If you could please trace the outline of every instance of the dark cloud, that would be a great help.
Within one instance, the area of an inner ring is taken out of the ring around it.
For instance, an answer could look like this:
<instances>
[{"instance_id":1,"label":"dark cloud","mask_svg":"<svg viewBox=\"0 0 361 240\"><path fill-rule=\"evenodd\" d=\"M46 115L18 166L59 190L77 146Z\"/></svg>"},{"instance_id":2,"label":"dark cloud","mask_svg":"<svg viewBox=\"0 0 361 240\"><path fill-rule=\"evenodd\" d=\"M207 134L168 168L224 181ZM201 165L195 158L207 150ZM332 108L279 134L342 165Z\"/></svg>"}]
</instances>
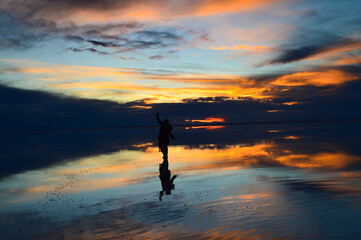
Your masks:
<instances>
[{"instance_id":1,"label":"dark cloud","mask_svg":"<svg viewBox=\"0 0 361 240\"><path fill-rule=\"evenodd\" d=\"M0 12L0 50L9 48L20 49L26 49L33 46L34 43L42 39L45 34L32 32L27 29L26 26L22 25L21 21L14 18L10 15L5 12L1 11Z\"/></svg>"},{"instance_id":2,"label":"dark cloud","mask_svg":"<svg viewBox=\"0 0 361 240\"><path fill-rule=\"evenodd\" d=\"M223 102L231 99L228 97L202 97L198 98L190 98L182 99L182 102L187 103L210 103L219 102Z\"/></svg>"},{"instance_id":3,"label":"dark cloud","mask_svg":"<svg viewBox=\"0 0 361 240\"><path fill-rule=\"evenodd\" d=\"M135 32L129 36L128 40L125 46L132 49L158 48L163 48L175 46L179 45L182 41L183 40L181 32L180 32L175 29L169 29L168 31L156 30L147 30L139 31Z\"/></svg>"},{"instance_id":4,"label":"dark cloud","mask_svg":"<svg viewBox=\"0 0 361 240\"><path fill-rule=\"evenodd\" d=\"M70 35L66 35L63 37L67 40L81 42L85 41L84 38L80 37L81 36Z\"/></svg>"},{"instance_id":5,"label":"dark cloud","mask_svg":"<svg viewBox=\"0 0 361 240\"><path fill-rule=\"evenodd\" d=\"M98 37L103 39L114 40L125 40L121 36L129 34L136 30L144 27L144 25L137 22L126 22L122 23L116 23L92 24L82 25L80 26L73 23L67 26L60 27L56 25L50 26L44 30L46 31L62 35L70 40L83 40L86 38L96 38ZM38 28L42 26L38 24L33 24L29 27Z\"/></svg>"},{"instance_id":6,"label":"dark cloud","mask_svg":"<svg viewBox=\"0 0 361 240\"><path fill-rule=\"evenodd\" d=\"M139 61L139 60L133 57L118 57L119 59L127 61Z\"/></svg>"},{"instance_id":7,"label":"dark cloud","mask_svg":"<svg viewBox=\"0 0 361 240\"><path fill-rule=\"evenodd\" d=\"M33 20L28 18L20 18L1 11L0 16L2 24L0 27L0 31L4 33L0 37L0 43L2 47L13 48L28 48L34 45L35 43L54 38L59 38L79 44L89 43L95 46L106 47L123 48L129 41L126 36L134 32L134 31L143 27L143 25L137 22L101 24L93 25L95 24L79 26L75 24L72 24L68 26L59 27L56 22L40 19ZM103 53L97 50L93 52ZM95 40L91 38L95 38L100 40ZM90 49L89 47L84 49ZM108 40L113 40L113 42Z\"/></svg>"},{"instance_id":8,"label":"dark cloud","mask_svg":"<svg viewBox=\"0 0 361 240\"><path fill-rule=\"evenodd\" d=\"M182 32L175 28L143 30L138 31L136 30L143 27L143 25L134 22L119 24L93 25L78 27L80 26L73 26L68 28L58 29L54 30L59 34L66 34L64 37L68 40L84 43L88 43L95 47L108 48L112 48L113 53L117 53L145 49L160 49L179 45L183 42ZM100 53L102 51L96 50Z\"/></svg>"},{"instance_id":9,"label":"dark cloud","mask_svg":"<svg viewBox=\"0 0 361 240\"><path fill-rule=\"evenodd\" d=\"M332 4L324 4L322 8L306 10L302 18L295 23L295 30L286 41L278 47L278 55L264 64L283 64L295 62L307 59L319 54L340 50L340 54L348 52L354 47L359 48L361 44L360 34L361 24L361 19L358 10L359 5L358 1L350 1L346 4L336 1ZM318 5L310 5L314 7Z\"/></svg>"},{"instance_id":10,"label":"dark cloud","mask_svg":"<svg viewBox=\"0 0 361 240\"><path fill-rule=\"evenodd\" d=\"M79 52L88 52L97 53L103 55L113 55L113 53L106 52L104 51L100 51L94 48L68 48L66 49L74 52L76 53Z\"/></svg>"},{"instance_id":11,"label":"dark cloud","mask_svg":"<svg viewBox=\"0 0 361 240\"><path fill-rule=\"evenodd\" d=\"M8 8L14 11L18 14L29 17L44 16L49 15L52 17L62 17L74 12L78 10L96 10L101 11L112 10L116 8L121 9L137 2L139 2L134 0L125 0L121 1L115 0L105 0L101 1L93 0L66 0L62 1L42 0L30 0L26 1L20 0L15 0L11 1L4 1L0 6Z\"/></svg>"},{"instance_id":12,"label":"dark cloud","mask_svg":"<svg viewBox=\"0 0 361 240\"><path fill-rule=\"evenodd\" d=\"M104 47L111 47L116 48L122 46L111 42L104 42L93 40L88 40L86 41L94 45Z\"/></svg>"},{"instance_id":13,"label":"dark cloud","mask_svg":"<svg viewBox=\"0 0 361 240\"><path fill-rule=\"evenodd\" d=\"M26 49L38 44L43 41L50 40L56 38L63 39L70 43L68 49L78 52L88 51L105 55L114 54L120 54L124 52L148 49L157 49L163 51L160 55L166 56L174 47L179 46L188 42L207 41L209 40L207 33L190 29L185 29L178 27L152 27L138 22L132 21L120 23L88 24L80 26L74 23L60 25L55 21L44 18L32 18L27 15L22 15L8 12L0 11L0 19L2 23L0 27L0 32L5 33L0 35L0 48L9 48ZM98 48L109 48L110 54ZM76 44L79 46L72 46Z\"/></svg>"},{"instance_id":14,"label":"dark cloud","mask_svg":"<svg viewBox=\"0 0 361 240\"><path fill-rule=\"evenodd\" d=\"M114 32L118 33L120 35L128 34L132 29L139 29L143 27L145 25L138 22L132 21L128 22L122 23L113 23L102 25L89 25L85 27L82 27L84 33L88 35L98 36L102 36L103 38L107 38L107 34ZM109 35L109 38L114 38L114 36ZM115 38L118 39L120 38Z\"/></svg>"},{"instance_id":15,"label":"dark cloud","mask_svg":"<svg viewBox=\"0 0 361 240\"><path fill-rule=\"evenodd\" d=\"M165 56L161 55L152 55L154 56L149 56L148 59L153 60L159 60L165 58Z\"/></svg>"},{"instance_id":16,"label":"dark cloud","mask_svg":"<svg viewBox=\"0 0 361 240\"><path fill-rule=\"evenodd\" d=\"M280 54L274 59L266 63L268 64L284 64L302 60L309 58L318 54L324 53L342 48L356 46L356 45L361 46L361 40L348 38L334 37L335 38L329 37L331 38L325 40L321 39L316 40L312 42L313 41L302 41L303 39L299 39L294 42L296 43L292 43L279 47Z\"/></svg>"},{"instance_id":17,"label":"dark cloud","mask_svg":"<svg viewBox=\"0 0 361 240\"><path fill-rule=\"evenodd\" d=\"M113 48L120 52L132 51L136 50L145 49L154 49L165 48L179 45L183 40L180 33L173 33L173 29L169 29L169 31L148 30L138 31L131 34L118 39L114 41L87 40L87 42L92 44L92 45L101 47L106 48ZM97 37L100 39L105 39L101 35ZM113 39L117 39L114 36ZM107 38L109 39L109 35Z\"/></svg>"},{"instance_id":18,"label":"dark cloud","mask_svg":"<svg viewBox=\"0 0 361 240\"><path fill-rule=\"evenodd\" d=\"M210 42L212 41L209 36L209 32L208 32L203 29L198 30L194 29L187 29L188 33L194 36L196 36L196 38L202 41Z\"/></svg>"},{"instance_id":19,"label":"dark cloud","mask_svg":"<svg viewBox=\"0 0 361 240\"><path fill-rule=\"evenodd\" d=\"M103 1L95 0L65 0L61 1L45 0L5 0L0 4L0 8L6 8L21 15L34 18L41 17L46 17L56 19L56 18L60 19L80 11L92 11L96 13L98 12L102 13L111 12L115 10L120 14L125 13L131 8L140 7L147 5L163 11L158 11L164 13L165 18L166 17L177 15L186 15L191 14L203 7L216 3L223 4L222 0L185 0L181 2L174 0L101 0Z\"/></svg>"},{"instance_id":20,"label":"dark cloud","mask_svg":"<svg viewBox=\"0 0 361 240\"><path fill-rule=\"evenodd\" d=\"M141 39L150 39L154 41L158 39L164 39L168 41L171 41L183 39L180 36L175 33L163 31L153 31L145 30L143 31L139 31L134 33L135 37Z\"/></svg>"},{"instance_id":21,"label":"dark cloud","mask_svg":"<svg viewBox=\"0 0 361 240\"><path fill-rule=\"evenodd\" d=\"M302 15L302 18L310 18L315 17L319 14L318 13L317 11L313 9L308 9L310 10L305 10Z\"/></svg>"}]
</instances>

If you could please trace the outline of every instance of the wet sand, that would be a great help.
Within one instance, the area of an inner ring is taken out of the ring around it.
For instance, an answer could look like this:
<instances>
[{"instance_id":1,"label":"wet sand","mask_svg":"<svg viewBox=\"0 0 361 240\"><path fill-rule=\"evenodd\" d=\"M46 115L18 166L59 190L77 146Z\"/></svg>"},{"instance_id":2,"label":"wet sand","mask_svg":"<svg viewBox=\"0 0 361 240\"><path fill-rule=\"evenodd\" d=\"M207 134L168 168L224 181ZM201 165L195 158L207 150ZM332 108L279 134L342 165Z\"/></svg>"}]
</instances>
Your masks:
<instances>
[{"instance_id":1,"label":"wet sand","mask_svg":"<svg viewBox=\"0 0 361 240\"><path fill-rule=\"evenodd\" d=\"M35 169L4 177L0 185L0 234L7 239L213 239L357 239L361 237L361 161L359 125L345 126L336 123L330 126L319 125L297 126L283 128L273 126L251 129L237 126L214 129L175 129L174 134L178 139L169 146L169 168L172 174L177 174L174 191L160 199L159 193L162 189L158 169L163 157L154 143L146 139L135 140L129 144L117 142L116 138L107 140L112 150L99 154L90 154L55 163L45 168ZM232 141L225 139L231 132ZM199 145L190 141L196 137ZM121 138L122 132L116 134Z\"/></svg>"}]
</instances>

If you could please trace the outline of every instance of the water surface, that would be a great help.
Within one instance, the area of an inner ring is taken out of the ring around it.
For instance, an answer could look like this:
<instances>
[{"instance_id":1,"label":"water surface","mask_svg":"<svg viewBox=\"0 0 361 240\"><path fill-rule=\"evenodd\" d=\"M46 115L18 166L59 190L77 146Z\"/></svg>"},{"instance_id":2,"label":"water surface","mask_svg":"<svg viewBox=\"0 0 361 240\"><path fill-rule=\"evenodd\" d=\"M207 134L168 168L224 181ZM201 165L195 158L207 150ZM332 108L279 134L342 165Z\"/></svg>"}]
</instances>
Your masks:
<instances>
[{"instance_id":1,"label":"water surface","mask_svg":"<svg viewBox=\"0 0 361 240\"><path fill-rule=\"evenodd\" d=\"M361 173L360 122L348 123L333 123L248 126L237 126L194 128L176 128L173 134L178 138L169 145L169 168L172 175L178 175L174 182L175 186L170 195L165 195L160 198L161 184L159 177L159 165L162 161L162 155L157 148L155 128L111 130L11 133L4 133L0 138L3 147L0 192L0 233L7 239L221 239L356 239L361 237Z\"/></svg>"}]
</instances>

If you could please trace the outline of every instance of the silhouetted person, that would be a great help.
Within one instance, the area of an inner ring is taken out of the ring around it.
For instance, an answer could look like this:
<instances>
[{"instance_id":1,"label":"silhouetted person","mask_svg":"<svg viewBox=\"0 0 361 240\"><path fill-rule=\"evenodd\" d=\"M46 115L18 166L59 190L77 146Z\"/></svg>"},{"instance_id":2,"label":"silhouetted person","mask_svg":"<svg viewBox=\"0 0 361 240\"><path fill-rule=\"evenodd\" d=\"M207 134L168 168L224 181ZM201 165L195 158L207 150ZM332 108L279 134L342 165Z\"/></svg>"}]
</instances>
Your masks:
<instances>
[{"instance_id":1,"label":"silhouetted person","mask_svg":"<svg viewBox=\"0 0 361 240\"><path fill-rule=\"evenodd\" d=\"M168 158L168 150L169 140L170 142L169 136L173 139L175 140L176 139L172 134L171 132L172 128L169 124L168 121L168 119L164 119L162 122L159 117L159 113L156 113L156 117L159 124L160 124L160 128L158 138L159 141L158 146L161 151L163 154L163 159Z\"/></svg>"},{"instance_id":2,"label":"silhouetted person","mask_svg":"<svg viewBox=\"0 0 361 240\"><path fill-rule=\"evenodd\" d=\"M169 195L171 194L171 190L175 188L175 184L173 183L177 175L173 175L175 176L171 177L171 172L169 169L169 165L168 160L165 156L162 164L159 164L159 171L160 175L159 176L161 183L162 187L162 191L160 191L159 199L161 202L163 194Z\"/></svg>"}]
</instances>

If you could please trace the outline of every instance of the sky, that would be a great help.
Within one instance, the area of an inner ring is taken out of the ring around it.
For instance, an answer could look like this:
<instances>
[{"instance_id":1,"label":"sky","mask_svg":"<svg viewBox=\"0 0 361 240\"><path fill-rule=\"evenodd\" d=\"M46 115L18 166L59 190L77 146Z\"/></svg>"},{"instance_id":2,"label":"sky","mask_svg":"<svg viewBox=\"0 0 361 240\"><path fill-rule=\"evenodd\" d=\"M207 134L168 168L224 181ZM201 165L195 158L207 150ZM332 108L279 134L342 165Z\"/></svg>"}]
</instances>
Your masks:
<instances>
[{"instance_id":1,"label":"sky","mask_svg":"<svg viewBox=\"0 0 361 240\"><path fill-rule=\"evenodd\" d=\"M109 113L113 108L124 115L121 119L132 114L145 116L156 111L166 112L178 122L212 118L233 121L275 119L294 119L358 117L361 84L361 2L356 0L339 1L335 0L315 0L311 1L289 0L169 0L121 0L65 0L61 1L41 0L1 0L0 6L0 90L3 94L0 104L6 128L22 115L33 113L36 119L20 119L26 125L38 126L46 120L45 115L78 111L78 102L87 117L93 111ZM136 117L122 121L134 121ZM13 110L16 102L17 110Z\"/></svg>"}]
</instances>

